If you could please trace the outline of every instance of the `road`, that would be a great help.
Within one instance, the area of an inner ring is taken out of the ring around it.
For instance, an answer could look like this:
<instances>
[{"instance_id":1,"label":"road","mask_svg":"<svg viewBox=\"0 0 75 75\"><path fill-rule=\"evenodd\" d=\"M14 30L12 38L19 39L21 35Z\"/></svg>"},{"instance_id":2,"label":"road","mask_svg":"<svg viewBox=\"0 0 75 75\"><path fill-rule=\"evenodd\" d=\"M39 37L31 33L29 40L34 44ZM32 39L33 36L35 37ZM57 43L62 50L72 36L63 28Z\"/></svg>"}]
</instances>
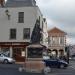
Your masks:
<instances>
[{"instance_id":1,"label":"road","mask_svg":"<svg viewBox=\"0 0 75 75\"><path fill-rule=\"evenodd\" d=\"M24 72L20 72L19 73L18 68L21 67L21 65L13 64L0 64L0 75L39 75L35 73L27 73L23 71ZM41 75L43 74L38 74Z\"/></svg>"},{"instance_id":2,"label":"road","mask_svg":"<svg viewBox=\"0 0 75 75\"><path fill-rule=\"evenodd\" d=\"M18 68L22 66L21 65L15 64L0 64L0 75L43 75L43 74L29 73L24 72L26 71L20 72L18 70ZM75 75L75 61L71 61L70 64L70 66L66 69L59 69L53 68L51 73L47 75Z\"/></svg>"},{"instance_id":3,"label":"road","mask_svg":"<svg viewBox=\"0 0 75 75\"><path fill-rule=\"evenodd\" d=\"M69 66L65 69L53 69L51 73L48 75L75 75L75 61L70 61L70 62Z\"/></svg>"}]
</instances>

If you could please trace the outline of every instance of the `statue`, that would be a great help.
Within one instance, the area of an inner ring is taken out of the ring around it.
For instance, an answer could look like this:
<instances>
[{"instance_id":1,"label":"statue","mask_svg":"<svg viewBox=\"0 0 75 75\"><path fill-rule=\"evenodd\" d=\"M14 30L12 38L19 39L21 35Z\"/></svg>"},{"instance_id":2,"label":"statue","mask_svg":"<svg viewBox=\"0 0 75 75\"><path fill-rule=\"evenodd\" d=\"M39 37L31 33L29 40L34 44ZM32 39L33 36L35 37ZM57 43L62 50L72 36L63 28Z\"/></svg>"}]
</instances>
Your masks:
<instances>
[{"instance_id":1,"label":"statue","mask_svg":"<svg viewBox=\"0 0 75 75\"><path fill-rule=\"evenodd\" d=\"M32 32L31 39L31 43L36 43L40 44L41 34L42 33L40 33L42 29L40 27L40 21L37 19L34 27Z\"/></svg>"}]
</instances>

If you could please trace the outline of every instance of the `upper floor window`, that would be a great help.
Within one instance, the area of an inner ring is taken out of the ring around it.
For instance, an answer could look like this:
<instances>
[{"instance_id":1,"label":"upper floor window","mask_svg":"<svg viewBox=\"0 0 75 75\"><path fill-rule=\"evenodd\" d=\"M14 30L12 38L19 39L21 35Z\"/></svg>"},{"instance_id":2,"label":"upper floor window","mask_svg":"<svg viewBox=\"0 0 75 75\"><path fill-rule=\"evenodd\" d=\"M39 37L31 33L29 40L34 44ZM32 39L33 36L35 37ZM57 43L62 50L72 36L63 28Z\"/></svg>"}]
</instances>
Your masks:
<instances>
[{"instance_id":1,"label":"upper floor window","mask_svg":"<svg viewBox=\"0 0 75 75\"><path fill-rule=\"evenodd\" d=\"M10 39L16 39L16 29L10 29Z\"/></svg>"},{"instance_id":2,"label":"upper floor window","mask_svg":"<svg viewBox=\"0 0 75 75\"><path fill-rule=\"evenodd\" d=\"M55 37L53 37L52 40L53 44L55 44Z\"/></svg>"},{"instance_id":3,"label":"upper floor window","mask_svg":"<svg viewBox=\"0 0 75 75\"><path fill-rule=\"evenodd\" d=\"M60 37L60 44L64 44L64 37Z\"/></svg>"},{"instance_id":4,"label":"upper floor window","mask_svg":"<svg viewBox=\"0 0 75 75\"><path fill-rule=\"evenodd\" d=\"M23 39L30 39L30 28L24 28L23 31Z\"/></svg>"},{"instance_id":5,"label":"upper floor window","mask_svg":"<svg viewBox=\"0 0 75 75\"><path fill-rule=\"evenodd\" d=\"M20 23L24 23L24 12L19 12L18 15L18 22Z\"/></svg>"},{"instance_id":6,"label":"upper floor window","mask_svg":"<svg viewBox=\"0 0 75 75\"><path fill-rule=\"evenodd\" d=\"M58 39L59 41L59 37L52 37L52 44L54 45L58 45L59 43Z\"/></svg>"}]
</instances>

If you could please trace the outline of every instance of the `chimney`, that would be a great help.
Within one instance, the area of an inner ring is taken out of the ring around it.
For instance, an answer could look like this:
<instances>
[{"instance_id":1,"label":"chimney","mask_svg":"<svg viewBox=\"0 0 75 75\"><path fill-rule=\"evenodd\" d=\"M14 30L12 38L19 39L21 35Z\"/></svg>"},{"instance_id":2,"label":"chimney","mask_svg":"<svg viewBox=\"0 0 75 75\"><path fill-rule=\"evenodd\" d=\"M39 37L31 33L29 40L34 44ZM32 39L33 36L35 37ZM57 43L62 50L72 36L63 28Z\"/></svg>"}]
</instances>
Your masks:
<instances>
[{"instance_id":1,"label":"chimney","mask_svg":"<svg viewBox=\"0 0 75 75\"><path fill-rule=\"evenodd\" d=\"M4 7L5 0L0 0L0 3L1 7Z\"/></svg>"}]
</instances>

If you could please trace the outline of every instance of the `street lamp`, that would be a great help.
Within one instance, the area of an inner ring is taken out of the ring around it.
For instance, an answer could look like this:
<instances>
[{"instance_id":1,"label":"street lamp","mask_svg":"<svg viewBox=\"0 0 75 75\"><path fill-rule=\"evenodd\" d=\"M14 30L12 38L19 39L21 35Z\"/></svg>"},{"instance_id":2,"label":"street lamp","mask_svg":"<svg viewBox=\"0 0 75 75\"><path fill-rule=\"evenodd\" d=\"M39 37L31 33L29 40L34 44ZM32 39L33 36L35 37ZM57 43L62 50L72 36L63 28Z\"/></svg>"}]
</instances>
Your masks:
<instances>
[{"instance_id":1,"label":"street lamp","mask_svg":"<svg viewBox=\"0 0 75 75\"><path fill-rule=\"evenodd\" d=\"M69 52L70 54L70 49L74 48L70 45L66 47L65 48L65 49L67 53L67 61L69 64L69 54L70 56Z\"/></svg>"},{"instance_id":2,"label":"street lamp","mask_svg":"<svg viewBox=\"0 0 75 75\"><path fill-rule=\"evenodd\" d=\"M10 20L10 16L8 8L6 11L5 9L5 13L8 17L8 20Z\"/></svg>"}]
</instances>

